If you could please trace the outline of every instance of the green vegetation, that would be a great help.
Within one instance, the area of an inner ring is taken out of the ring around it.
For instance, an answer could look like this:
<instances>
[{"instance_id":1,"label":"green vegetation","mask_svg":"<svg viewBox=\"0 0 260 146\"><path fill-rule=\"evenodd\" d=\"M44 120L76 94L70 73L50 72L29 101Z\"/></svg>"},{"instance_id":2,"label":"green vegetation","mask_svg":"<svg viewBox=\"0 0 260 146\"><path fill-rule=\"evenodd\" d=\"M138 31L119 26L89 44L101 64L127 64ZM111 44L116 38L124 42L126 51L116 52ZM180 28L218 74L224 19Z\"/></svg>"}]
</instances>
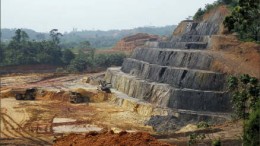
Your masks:
<instances>
[{"instance_id":1,"label":"green vegetation","mask_svg":"<svg viewBox=\"0 0 260 146\"><path fill-rule=\"evenodd\" d=\"M212 141L212 146L221 146L221 140L220 139L216 139Z\"/></svg>"},{"instance_id":2,"label":"green vegetation","mask_svg":"<svg viewBox=\"0 0 260 146\"><path fill-rule=\"evenodd\" d=\"M189 135L189 139L188 144L190 146L198 143L198 141L204 140L206 137L204 133L201 134L193 133Z\"/></svg>"},{"instance_id":3,"label":"green vegetation","mask_svg":"<svg viewBox=\"0 0 260 146\"><path fill-rule=\"evenodd\" d=\"M235 115L235 118L239 119L243 119L245 121L243 135L243 142L245 146L250 146L259 145L260 143L259 136L260 138L260 127L259 123L260 117L260 85L259 80L255 78L248 75L242 75L239 77L235 77L233 76L229 77L228 82L228 87L232 94L232 99L233 107Z\"/></svg>"},{"instance_id":4,"label":"green vegetation","mask_svg":"<svg viewBox=\"0 0 260 146\"><path fill-rule=\"evenodd\" d=\"M87 41L80 42L78 46L78 51L76 55L69 49L62 49L60 45L61 36L64 36L56 30L58 29L54 29L50 31L50 40L38 41L31 41L27 33L20 29L15 30L15 35L10 42L5 44L1 44L0 51L0 66L23 65L44 64L61 66L66 69L60 68L56 70L59 72L63 71L70 72L81 72L86 70L90 70L90 68L106 68L112 66L119 66L123 63L123 59L126 57L125 54L95 54L95 49L90 47L90 43Z\"/></svg>"},{"instance_id":5,"label":"green vegetation","mask_svg":"<svg viewBox=\"0 0 260 146\"><path fill-rule=\"evenodd\" d=\"M250 115L248 120L246 121L244 131L243 141L245 146L255 146L260 145L260 110L259 108L255 111L253 111ZM260 107L260 105L257 106Z\"/></svg>"},{"instance_id":6,"label":"green vegetation","mask_svg":"<svg viewBox=\"0 0 260 146\"><path fill-rule=\"evenodd\" d=\"M206 4L204 8L199 8L198 10L193 17L193 20L199 21L202 20L204 14L208 12L214 8L220 5L221 3L218 1L217 1L212 4Z\"/></svg>"},{"instance_id":7,"label":"green vegetation","mask_svg":"<svg viewBox=\"0 0 260 146\"><path fill-rule=\"evenodd\" d=\"M87 53L85 53L80 50L78 54L75 59L72 60L67 69L70 72L81 72L85 70L90 70L98 68L106 68L112 66L121 66L126 55L122 53L106 54L95 54L94 50L92 50Z\"/></svg>"},{"instance_id":8,"label":"green vegetation","mask_svg":"<svg viewBox=\"0 0 260 146\"><path fill-rule=\"evenodd\" d=\"M65 62L62 61L63 54L64 55L59 45L59 36L60 34L56 31L58 30L52 30L49 35L52 35L52 40L38 42L34 41L30 41L29 38L28 34L24 31L20 29L15 30L15 35L9 43L5 45L1 45L1 63L0 65L4 66L5 65L18 65L39 64L44 64L61 65Z\"/></svg>"},{"instance_id":9,"label":"green vegetation","mask_svg":"<svg viewBox=\"0 0 260 146\"><path fill-rule=\"evenodd\" d=\"M238 4L238 0L218 0L216 1L212 4L206 4L204 8L199 8L198 10L193 17L194 20L198 21L202 20L203 15L208 12L214 8L216 8L218 6L223 5L227 5L231 7L233 7L237 5Z\"/></svg>"},{"instance_id":10,"label":"green vegetation","mask_svg":"<svg viewBox=\"0 0 260 146\"><path fill-rule=\"evenodd\" d=\"M260 40L260 1L258 0L240 0L238 4L233 10L231 15L225 18L224 23L225 27L231 32L236 32L239 34L239 38L246 41L254 41L259 42Z\"/></svg>"},{"instance_id":11,"label":"green vegetation","mask_svg":"<svg viewBox=\"0 0 260 146\"><path fill-rule=\"evenodd\" d=\"M136 34L137 33L145 33L163 36L170 36L176 26L172 25L168 25L170 26L158 27L140 27L132 29L122 30L112 30L106 31L96 30L90 31L92 30L84 30L80 31L74 30L70 32L66 32L64 33L62 38L60 38L60 47L63 49L68 49L79 50L80 46L80 43L83 42L88 41L91 45L91 47L98 48L110 48L114 46L116 42L127 36ZM47 33L40 33L33 31L35 30L27 29L22 29L30 36L30 40L41 41L51 39L50 35ZM9 42L15 34L16 29L1 29L1 35L2 33L1 40L4 42Z\"/></svg>"},{"instance_id":12,"label":"green vegetation","mask_svg":"<svg viewBox=\"0 0 260 146\"><path fill-rule=\"evenodd\" d=\"M198 145L200 144L207 145L206 143L208 142L204 141L206 137L206 135L211 142L211 145L214 146L221 146L221 142L220 138L216 139L217 138L212 138L211 136L207 134L207 135L204 133L193 133L189 135L189 139L188 144L189 146L194 145ZM202 121L197 124L197 128L202 129L210 129L211 125L208 123L204 121Z\"/></svg>"},{"instance_id":13,"label":"green vegetation","mask_svg":"<svg viewBox=\"0 0 260 146\"><path fill-rule=\"evenodd\" d=\"M218 0L211 4L206 4L204 8L199 8L198 10L193 17L194 20L198 21L202 20L204 14L208 12L214 8L220 5L226 5L232 10L232 14L231 15L226 17L224 21L224 26L229 29L227 30L230 32L234 32L238 33L240 39L246 41L253 41L260 42L260 1L258 0Z\"/></svg>"},{"instance_id":14,"label":"green vegetation","mask_svg":"<svg viewBox=\"0 0 260 146\"><path fill-rule=\"evenodd\" d=\"M197 128L209 128L210 127L209 123L205 122L206 121L202 121L197 124Z\"/></svg>"},{"instance_id":15,"label":"green vegetation","mask_svg":"<svg viewBox=\"0 0 260 146\"><path fill-rule=\"evenodd\" d=\"M232 94L232 99L233 107L235 115L235 118L240 119L248 119L249 115L250 112L254 111L258 108L256 103L260 101L260 84L258 83L258 79L249 76L244 74L245 75L241 75L239 78L232 76L228 78L228 87Z\"/></svg>"}]
</instances>

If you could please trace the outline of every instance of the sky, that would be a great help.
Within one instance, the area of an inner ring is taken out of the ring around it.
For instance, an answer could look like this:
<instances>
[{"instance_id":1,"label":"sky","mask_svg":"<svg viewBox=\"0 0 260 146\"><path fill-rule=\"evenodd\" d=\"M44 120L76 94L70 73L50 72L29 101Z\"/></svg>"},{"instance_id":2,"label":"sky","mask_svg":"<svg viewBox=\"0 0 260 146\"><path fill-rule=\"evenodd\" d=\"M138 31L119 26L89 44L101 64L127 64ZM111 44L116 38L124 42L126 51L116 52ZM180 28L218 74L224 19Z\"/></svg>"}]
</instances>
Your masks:
<instances>
[{"instance_id":1,"label":"sky","mask_svg":"<svg viewBox=\"0 0 260 146\"><path fill-rule=\"evenodd\" d=\"M54 28L58 28L60 32L71 31L75 28L78 30L99 30L122 29L128 29L145 26L155 26L176 25L181 21L185 19L189 16L193 16L196 11L201 7L203 7L208 3L212 3L216 0L1 0L1 28L28 28L33 29L39 32L47 32Z\"/></svg>"}]
</instances>

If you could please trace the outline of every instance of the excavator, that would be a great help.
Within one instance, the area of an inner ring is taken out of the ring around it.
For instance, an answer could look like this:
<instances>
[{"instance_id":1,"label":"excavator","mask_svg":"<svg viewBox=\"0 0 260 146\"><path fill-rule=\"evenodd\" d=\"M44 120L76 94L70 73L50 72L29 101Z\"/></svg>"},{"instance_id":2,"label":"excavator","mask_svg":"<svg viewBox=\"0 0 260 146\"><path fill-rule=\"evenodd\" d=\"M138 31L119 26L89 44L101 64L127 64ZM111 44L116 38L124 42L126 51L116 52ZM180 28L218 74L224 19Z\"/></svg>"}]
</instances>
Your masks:
<instances>
[{"instance_id":1,"label":"excavator","mask_svg":"<svg viewBox=\"0 0 260 146\"><path fill-rule=\"evenodd\" d=\"M111 93L110 87L111 88L112 87L111 83L106 83L106 81L100 80L99 81L99 85L98 89L99 91L103 91L107 93Z\"/></svg>"}]
</instances>

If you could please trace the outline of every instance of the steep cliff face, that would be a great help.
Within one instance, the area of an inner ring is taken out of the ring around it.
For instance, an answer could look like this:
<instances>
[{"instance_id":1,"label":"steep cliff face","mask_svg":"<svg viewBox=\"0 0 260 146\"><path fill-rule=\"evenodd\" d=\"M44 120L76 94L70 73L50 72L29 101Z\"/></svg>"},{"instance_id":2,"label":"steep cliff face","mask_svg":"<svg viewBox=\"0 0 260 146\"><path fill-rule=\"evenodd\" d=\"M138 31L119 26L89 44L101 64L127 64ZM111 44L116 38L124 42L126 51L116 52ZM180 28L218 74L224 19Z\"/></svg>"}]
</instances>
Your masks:
<instances>
[{"instance_id":1,"label":"steep cliff face","mask_svg":"<svg viewBox=\"0 0 260 146\"><path fill-rule=\"evenodd\" d=\"M226 13L221 6L220 8L213 10L212 14L207 14L206 18L202 22L186 21L182 21L175 30L172 37L167 41L146 42L146 46L137 48L134 51L131 57L126 59L125 60L121 68L112 68L108 69L105 78L107 82L111 82L113 87L118 90L125 93L131 97L141 99L150 103L157 107L181 110L187 110L197 112L222 112L220 113L230 112L231 108L230 103L230 99L225 89L225 85L226 75L220 72L216 72L215 67L215 58L209 48L211 41L211 37L220 33L222 22Z\"/></svg>"}]
</instances>

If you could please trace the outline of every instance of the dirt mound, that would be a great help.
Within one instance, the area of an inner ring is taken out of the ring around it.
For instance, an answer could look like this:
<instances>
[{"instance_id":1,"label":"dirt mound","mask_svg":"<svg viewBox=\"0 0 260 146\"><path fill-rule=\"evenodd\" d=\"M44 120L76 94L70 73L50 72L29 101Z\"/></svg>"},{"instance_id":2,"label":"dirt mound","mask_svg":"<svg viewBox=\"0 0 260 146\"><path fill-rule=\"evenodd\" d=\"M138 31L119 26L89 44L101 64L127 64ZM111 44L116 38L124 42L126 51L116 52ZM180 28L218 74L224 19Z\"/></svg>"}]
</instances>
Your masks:
<instances>
[{"instance_id":1,"label":"dirt mound","mask_svg":"<svg viewBox=\"0 0 260 146\"><path fill-rule=\"evenodd\" d=\"M155 41L159 39L159 36L155 35L152 35L144 33L138 33L138 34L126 37L119 41L113 49L113 50L122 51L131 51L137 47L140 47L144 45L146 41Z\"/></svg>"},{"instance_id":2,"label":"dirt mound","mask_svg":"<svg viewBox=\"0 0 260 146\"><path fill-rule=\"evenodd\" d=\"M15 96L12 91L12 89L7 89L5 90L1 90L1 92L0 90L1 94L0 98L4 98L13 97Z\"/></svg>"},{"instance_id":3,"label":"dirt mound","mask_svg":"<svg viewBox=\"0 0 260 146\"><path fill-rule=\"evenodd\" d=\"M65 101L69 101L69 98L70 96L68 91L61 91L63 90L59 91L51 91L43 90L45 91L40 91L42 92L37 94L36 98L48 100L52 100Z\"/></svg>"},{"instance_id":4,"label":"dirt mound","mask_svg":"<svg viewBox=\"0 0 260 146\"><path fill-rule=\"evenodd\" d=\"M80 88L78 89L76 89L75 92L79 93L84 97L88 98L88 101L91 102L102 102L108 99L110 95L104 92L99 92L96 90L87 90Z\"/></svg>"},{"instance_id":5,"label":"dirt mound","mask_svg":"<svg viewBox=\"0 0 260 146\"><path fill-rule=\"evenodd\" d=\"M98 146L131 146L135 145L142 146L171 146L171 144L164 143L157 140L149 134L147 133L140 132L134 133L130 133L123 131L117 134L116 135L113 131L109 131L107 132L99 133L95 132L91 132L84 135L78 134L71 134L67 136L55 140L54 146L81 146L85 145Z\"/></svg>"}]
</instances>

